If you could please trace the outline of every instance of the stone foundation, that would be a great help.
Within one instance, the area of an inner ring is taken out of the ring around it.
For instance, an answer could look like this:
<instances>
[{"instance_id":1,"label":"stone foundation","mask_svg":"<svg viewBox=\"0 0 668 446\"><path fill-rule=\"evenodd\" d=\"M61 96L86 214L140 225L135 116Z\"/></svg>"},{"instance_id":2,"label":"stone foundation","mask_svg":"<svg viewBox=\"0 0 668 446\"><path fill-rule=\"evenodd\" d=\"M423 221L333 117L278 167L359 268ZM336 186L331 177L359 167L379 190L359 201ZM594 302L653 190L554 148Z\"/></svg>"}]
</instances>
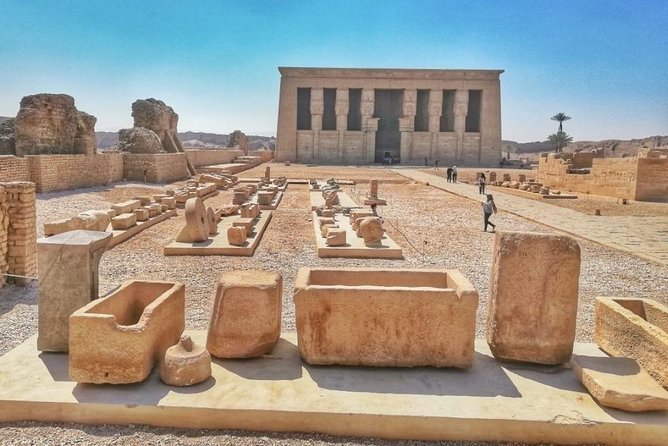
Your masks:
<instances>
[{"instance_id":1,"label":"stone foundation","mask_svg":"<svg viewBox=\"0 0 668 446\"><path fill-rule=\"evenodd\" d=\"M35 184L28 182L11 182L7 183L0 183L0 287L5 283L13 283L21 286L29 283L29 279L14 277L6 277L4 274L32 277L36 275L37 268L36 243L36 205Z\"/></svg>"}]
</instances>

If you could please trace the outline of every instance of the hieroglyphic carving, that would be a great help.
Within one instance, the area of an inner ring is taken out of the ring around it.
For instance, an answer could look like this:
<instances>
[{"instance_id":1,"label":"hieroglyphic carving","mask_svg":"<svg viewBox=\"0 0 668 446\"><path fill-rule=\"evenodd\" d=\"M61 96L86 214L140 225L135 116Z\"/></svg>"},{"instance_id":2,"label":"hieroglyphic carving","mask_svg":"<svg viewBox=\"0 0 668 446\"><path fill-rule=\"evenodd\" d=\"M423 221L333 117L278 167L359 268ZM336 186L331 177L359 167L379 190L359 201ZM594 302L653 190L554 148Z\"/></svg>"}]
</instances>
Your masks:
<instances>
[{"instance_id":1,"label":"hieroglyphic carving","mask_svg":"<svg viewBox=\"0 0 668 446\"><path fill-rule=\"evenodd\" d=\"M403 116L415 116L416 112L416 104L417 90L413 89L404 89L403 108Z\"/></svg>"},{"instance_id":2,"label":"hieroglyphic carving","mask_svg":"<svg viewBox=\"0 0 668 446\"><path fill-rule=\"evenodd\" d=\"M310 111L312 115L323 115L324 109L323 88L312 88L311 93Z\"/></svg>"},{"instance_id":3,"label":"hieroglyphic carving","mask_svg":"<svg viewBox=\"0 0 668 446\"><path fill-rule=\"evenodd\" d=\"M375 98L373 89L362 89L361 111L361 115L365 117L369 117L373 115L374 111L374 106Z\"/></svg>"}]
</instances>

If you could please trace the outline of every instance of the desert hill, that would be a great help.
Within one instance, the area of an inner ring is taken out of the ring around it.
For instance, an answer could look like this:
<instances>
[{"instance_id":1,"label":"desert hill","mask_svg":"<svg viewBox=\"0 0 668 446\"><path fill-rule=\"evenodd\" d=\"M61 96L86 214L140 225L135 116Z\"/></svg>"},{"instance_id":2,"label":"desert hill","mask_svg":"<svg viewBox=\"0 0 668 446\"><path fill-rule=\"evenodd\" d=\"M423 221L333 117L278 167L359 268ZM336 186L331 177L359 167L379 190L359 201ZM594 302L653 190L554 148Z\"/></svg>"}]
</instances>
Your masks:
<instances>
[{"instance_id":1,"label":"desert hill","mask_svg":"<svg viewBox=\"0 0 668 446\"><path fill-rule=\"evenodd\" d=\"M226 148L230 135L200 132L192 132L188 131L178 133L178 136L184 147L205 148ZM247 135L250 143L251 149L256 150L264 149L271 150L275 150L275 138L256 135ZM98 148L103 150L115 146L118 141L118 132L95 132Z\"/></svg>"}]
</instances>

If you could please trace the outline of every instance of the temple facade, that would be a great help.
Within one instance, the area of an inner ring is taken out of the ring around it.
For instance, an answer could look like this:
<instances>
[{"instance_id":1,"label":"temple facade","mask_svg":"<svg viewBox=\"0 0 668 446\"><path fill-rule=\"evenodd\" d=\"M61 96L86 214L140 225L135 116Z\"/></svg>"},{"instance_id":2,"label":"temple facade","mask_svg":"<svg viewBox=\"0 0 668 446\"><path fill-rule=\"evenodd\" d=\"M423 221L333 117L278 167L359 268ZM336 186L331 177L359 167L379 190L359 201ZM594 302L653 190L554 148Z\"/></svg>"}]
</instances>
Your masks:
<instances>
[{"instance_id":1,"label":"temple facade","mask_svg":"<svg viewBox=\"0 0 668 446\"><path fill-rule=\"evenodd\" d=\"M312 68L278 67L281 77L278 122L276 160L302 163L367 164L386 162L391 159L394 164L423 165L426 157L431 166L437 159L440 165L497 166L502 157L501 133L500 76L503 70L378 69Z\"/></svg>"}]
</instances>

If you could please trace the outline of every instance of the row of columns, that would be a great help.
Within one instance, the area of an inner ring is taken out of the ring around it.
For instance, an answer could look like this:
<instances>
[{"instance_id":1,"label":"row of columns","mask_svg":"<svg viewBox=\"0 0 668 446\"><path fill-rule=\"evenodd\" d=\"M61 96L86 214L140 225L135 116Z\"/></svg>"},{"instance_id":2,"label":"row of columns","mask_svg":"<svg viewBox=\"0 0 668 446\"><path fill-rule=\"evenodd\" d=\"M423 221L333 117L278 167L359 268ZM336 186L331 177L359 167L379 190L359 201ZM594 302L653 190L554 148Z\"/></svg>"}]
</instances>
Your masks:
<instances>
[{"instance_id":1,"label":"row of columns","mask_svg":"<svg viewBox=\"0 0 668 446\"><path fill-rule=\"evenodd\" d=\"M375 158L375 140L379 118L373 118L375 103L375 94L374 89L362 89L360 112L361 112L361 125L363 133L363 149L368 162L373 163ZM412 159L412 143L416 111L417 89L405 89L402 110L402 116L399 120L399 129L401 133L401 159ZM456 90L454 109L454 131L457 135L457 142L456 155L457 161L463 157L464 134L468 107L468 90ZM339 159L345 147L345 132L347 128L347 119L349 111L349 88L337 88L335 107L338 142L337 146ZM312 88L310 107L312 129L314 133L313 145L315 158L319 159L320 138L324 109L324 88ZM430 90L428 111L429 115L429 131L431 135L432 159L434 156L433 150L438 147L438 136L442 111L443 90Z\"/></svg>"}]
</instances>

